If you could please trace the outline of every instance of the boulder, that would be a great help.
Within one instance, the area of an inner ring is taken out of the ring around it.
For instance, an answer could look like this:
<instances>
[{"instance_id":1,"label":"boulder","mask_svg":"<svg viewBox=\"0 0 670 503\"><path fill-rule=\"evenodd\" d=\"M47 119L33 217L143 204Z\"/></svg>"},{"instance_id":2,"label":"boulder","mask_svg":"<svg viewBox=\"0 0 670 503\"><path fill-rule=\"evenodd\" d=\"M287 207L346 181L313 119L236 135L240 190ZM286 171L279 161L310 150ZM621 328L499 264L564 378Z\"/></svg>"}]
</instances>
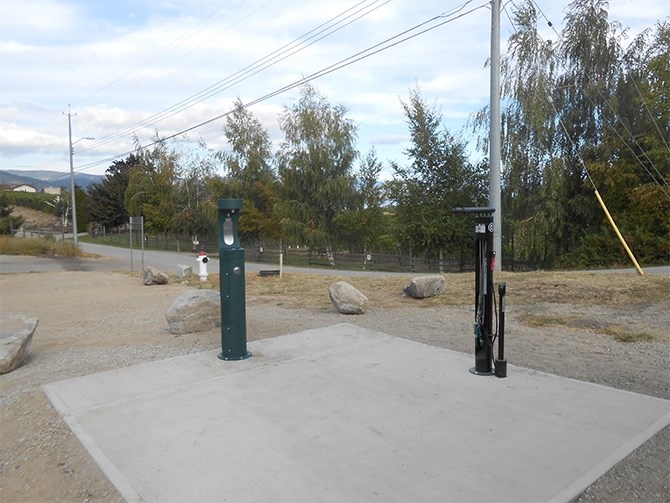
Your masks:
<instances>
[{"instance_id":1,"label":"boulder","mask_svg":"<svg viewBox=\"0 0 670 503\"><path fill-rule=\"evenodd\" d=\"M329 296L331 301L339 313L346 314L364 314L368 300L366 296L350 284L343 281L339 281L329 286Z\"/></svg>"},{"instance_id":2,"label":"boulder","mask_svg":"<svg viewBox=\"0 0 670 503\"><path fill-rule=\"evenodd\" d=\"M176 277L179 279L186 279L192 276L193 272L192 266L180 264L178 264L177 267Z\"/></svg>"},{"instance_id":3,"label":"boulder","mask_svg":"<svg viewBox=\"0 0 670 503\"><path fill-rule=\"evenodd\" d=\"M206 331L221 325L220 296L218 291L212 290L193 290L185 293L178 297L166 313L167 320L170 328L170 332L174 334L182 334Z\"/></svg>"},{"instance_id":4,"label":"boulder","mask_svg":"<svg viewBox=\"0 0 670 503\"><path fill-rule=\"evenodd\" d=\"M155 285L164 285L168 283L169 279L167 275L156 269L150 266L146 266L144 270L143 279L144 285L148 286Z\"/></svg>"},{"instance_id":5,"label":"boulder","mask_svg":"<svg viewBox=\"0 0 670 503\"><path fill-rule=\"evenodd\" d=\"M38 319L24 316L19 314L11 313L0 316L0 374L9 373L25 363L33 336L38 324Z\"/></svg>"},{"instance_id":6,"label":"boulder","mask_svg":"<svg viewBox=\"0 0 670 503\"><path fill-rule=\"evenodd\" d=\"M421 276L413 278L411 281L402 291L407 295L419 299L431 297L443 294L445 290L446 284L444 276L438 275L432 275L430 276Z\"/></svg>"}]
</instances>

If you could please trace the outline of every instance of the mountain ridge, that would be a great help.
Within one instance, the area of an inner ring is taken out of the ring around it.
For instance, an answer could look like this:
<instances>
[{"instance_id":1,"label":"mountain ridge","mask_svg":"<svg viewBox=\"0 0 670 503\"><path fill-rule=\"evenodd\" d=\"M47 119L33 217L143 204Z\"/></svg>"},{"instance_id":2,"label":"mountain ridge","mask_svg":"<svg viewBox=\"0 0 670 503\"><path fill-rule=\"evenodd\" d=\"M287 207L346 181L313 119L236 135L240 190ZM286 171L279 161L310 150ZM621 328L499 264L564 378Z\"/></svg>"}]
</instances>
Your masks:
<instances>
[{"instance_id":1,"label":"mountain ridge","mask_svg":"<svg viewBox=\"0 0 670 503\"><path fill-rule=\"evenodd\" d=\"M38 190L43 190L48 187L62 187L69 191L70 189L70 173L44 170L0 170L0 184L22 184L34 186ZM106 176L100 175L93 175L85 173L74 173L75 184L85 190L91 185L102 182Z\"/></svg>"}]
</instances>

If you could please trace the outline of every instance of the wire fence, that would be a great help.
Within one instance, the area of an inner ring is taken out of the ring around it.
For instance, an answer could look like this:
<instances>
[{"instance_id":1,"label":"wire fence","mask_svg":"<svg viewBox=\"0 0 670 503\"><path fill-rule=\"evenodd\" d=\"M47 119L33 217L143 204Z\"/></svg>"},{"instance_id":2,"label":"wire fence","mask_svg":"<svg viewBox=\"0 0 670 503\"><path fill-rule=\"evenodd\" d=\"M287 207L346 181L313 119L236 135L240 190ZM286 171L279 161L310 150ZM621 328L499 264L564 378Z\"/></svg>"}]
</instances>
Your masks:
<instances>
[{"instance_id":1,"label":"wire fence","mask_svg":"<svg viewBox=\"0 0 670 503\"><path fill-rule=\"evenodd\" d=\"M262 242L245 242L243 239L242 244L245 250L245 257L247 261L278 266L281 254L283 264L300 267L329 268L336 270L352 270L390 272L425 273L458 273L474 271L474 251L472 256L446 257L442 259L411 254L400 250L396 253L354 253L343 251L316 250L303 246L280 246L279 242L272 243ZM213 257L218 255L218 239L208 238L194 241L183 236L144 234L144 249L151 250L186 252L196 252L203 250ZM129 234L126 230L117 230L111 233L91 233L87 239L97 243L125 247L130 247ZM527 271L537 269L528 262L518 261L503 261L503 269L513 271ZM132 232L133 248L138 250L142 245L140 232Z\"/></svg>"}]
</instances>

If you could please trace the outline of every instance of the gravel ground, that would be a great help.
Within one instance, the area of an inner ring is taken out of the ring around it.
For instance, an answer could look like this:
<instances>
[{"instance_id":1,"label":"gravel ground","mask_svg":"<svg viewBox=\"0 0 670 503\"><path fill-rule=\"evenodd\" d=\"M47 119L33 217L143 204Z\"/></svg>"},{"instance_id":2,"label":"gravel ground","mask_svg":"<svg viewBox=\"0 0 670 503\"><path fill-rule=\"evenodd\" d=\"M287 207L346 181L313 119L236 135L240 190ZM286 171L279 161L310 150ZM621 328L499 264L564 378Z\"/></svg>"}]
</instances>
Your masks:
<instances>
[{"instance_id":1,"label":"gravel ground","mask_svg":"<svg viewBox=\"0 0 670 503\"><path fill-rule=\"evenodd\" d=\"M219 330L176 336L169 333L164 314L176 297L191 287L177 284L144 287L138 279L119 273L79 272L51 272L0 275L1 313L16 312L39 318L39 325L31 347L31 357L26 365L0 378L0 502L85 501L116 502L122 499L46 398L40 386L53 381L220 347ZM587 308L567 304L551 303L507 304L507 360L513 364L670 400L669 343L670 301L629 305L592 305ZM665 428L610 470L575 500L581 502L670 502L670 428ZM392 335L471 354L472 309L459 306L423 306L412 302L391 308L375 305L363 316L347 317L346 321ZM249 341L343 322L342 317L326 304L297 307L271 297L258 297L247 300L247 329ZM597 329L606 326L633 333L651 333L655 339L649 342L623 343ZM527 319L567 319L569 323L532 326Z\"/></svg>"}]
</instances>

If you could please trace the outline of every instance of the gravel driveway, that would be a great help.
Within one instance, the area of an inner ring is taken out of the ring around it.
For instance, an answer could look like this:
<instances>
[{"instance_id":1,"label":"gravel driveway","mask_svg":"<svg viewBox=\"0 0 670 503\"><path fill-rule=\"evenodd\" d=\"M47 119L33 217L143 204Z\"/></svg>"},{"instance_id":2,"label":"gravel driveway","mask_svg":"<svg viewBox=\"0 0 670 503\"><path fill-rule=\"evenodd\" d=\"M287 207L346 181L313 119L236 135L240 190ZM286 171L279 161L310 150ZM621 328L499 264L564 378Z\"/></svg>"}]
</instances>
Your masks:
<instances>
[{"instance_id":1,"label":"gravel driveway","mask_svg":"<svg viewBox=\"0 0 670 503\"><path fill-rule=\"evenodd\" d=\"M0 377L1 442L0 447L0 500L10 502L62 501L122 501L117 492L47 400L40 385L62 379L220 347L218 330L178 336L168 333L165 313L176 297L193 286L177 284L148 287L126 273L93 272L85 270L0 275L1 313L18 312L40 318L39 326L33 342L30 361L20 369ZM513 364L649 395L670 399L669 347L670 301L629 305L594 304L588 307L557 303L509 304L507 358ZM365 315L346 320L385 333L471 354L472 312L468 306L442 306L424 307L410 303L392 306L373 305ZM608 472L582 494L576 501L629 501L668 502L670 493L670 428L665 428ZM251 298L246 308L249 340L276 336L342 322L342 317L325 304L296 307L271 296ZM655 336L648 342L623 343L596 330L603 325L623 327L632 332L645 331ZM536 326L523 321L541 316L570 318L570 324Z\"/></svg>"}]
</instances>

